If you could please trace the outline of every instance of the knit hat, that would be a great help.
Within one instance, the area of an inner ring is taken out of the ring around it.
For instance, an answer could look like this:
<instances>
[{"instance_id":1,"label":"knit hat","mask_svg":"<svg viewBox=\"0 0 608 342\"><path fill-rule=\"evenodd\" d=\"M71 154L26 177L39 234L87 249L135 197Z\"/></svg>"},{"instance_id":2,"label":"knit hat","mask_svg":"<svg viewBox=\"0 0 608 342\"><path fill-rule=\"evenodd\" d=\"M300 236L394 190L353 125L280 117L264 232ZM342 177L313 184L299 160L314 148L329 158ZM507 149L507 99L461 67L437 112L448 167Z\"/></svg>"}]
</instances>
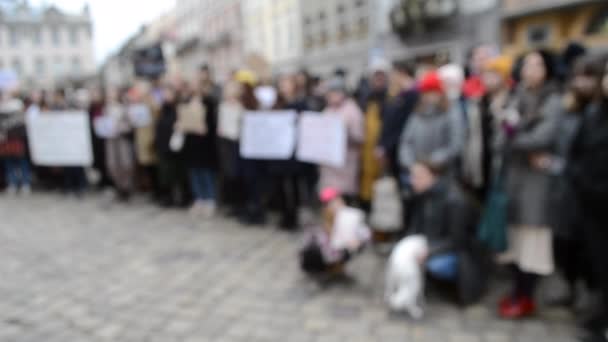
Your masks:
<instances>
[{"instance_id":1,"label":"knit hat","mask_svg":"<svg viewBox=\"0 0 608 342\"><path fill-rule=\"evenodd\" d=\"M423 76L419 83L418 88L421 93L434 92L442 92L444 91L442 82L437 71L431 71Z\"/></svg>"},{"instance_id":2,"label":"knit hat","mask_svg":"<svg viewBox=\"0 0 608 342\"><path fill-rule=\"evenodd\" d=\"M243 69L238 71L237 71L235 75L235 80L243 84L245 84L249 85L253 87L257 82L257 78L256 76L252 71Z\"/></svg>"},{"instance_id":3,"label":"knit hat","mask_svg":"<svg viewBox=\"0 0 608 342\"><path fill-rule=\"evenodd\" d=\"M330 202L340 196L340 193L338 189L331 187L327 187L323 189L322 190L320 194L320 199L322 203L326 203Z\"/></svg>"},{"instance_id":4,"label":"knit hat","mask_svg":"<svg viewBox=\"0 0 608 342\"><path fill-rule=\"evenodd\" d=\"M499 74L506 80L510 79L513 66L513 61L511 57L505 56L499 56L491 59L486 62L484 66L484 71L491 71L495 72Z\"/></svg>"}]
</instances>

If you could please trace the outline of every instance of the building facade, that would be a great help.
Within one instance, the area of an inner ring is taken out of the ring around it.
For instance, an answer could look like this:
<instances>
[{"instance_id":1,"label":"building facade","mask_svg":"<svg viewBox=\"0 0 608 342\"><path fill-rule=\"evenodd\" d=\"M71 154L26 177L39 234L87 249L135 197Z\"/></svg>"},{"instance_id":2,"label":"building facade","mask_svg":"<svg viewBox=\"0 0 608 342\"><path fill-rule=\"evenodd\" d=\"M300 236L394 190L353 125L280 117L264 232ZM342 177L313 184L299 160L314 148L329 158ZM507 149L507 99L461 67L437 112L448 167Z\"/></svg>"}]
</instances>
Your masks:
<instances>
[{"instance_id":1,"label":"building facade","mask_svg":"<svg viewBox=\"0 0 608 342\"><path fill-rule=\"evenodd\" d=\"M348 72L349 83L354 84L361 74L367 68L372 50L372 45L376 30L375 7L378 0L310 0L300 2L301 9L303 46L302 66L314 73L322 75L329 75L338 68L342 68Z\"/></svg>"},{"instance_id":2,"label":"building facade","mask_svg":"<svg viewBox=\"0 0 608 342\"><path fill-rule=\"evenodd\" d=\"M221 81L226 80L234 69L238 68L242 64L244 59L243 48L243 19L241 13L241 1L237 0L201 0L199 2L201 6L201 15L200 20L205 23L205 27L200 33L202 44L206 52L206 59L199 61L209 65L217 79Z\"/></svg>"},{"instance_id":3,"label":"building facade","mask_svg":"<svg viewBox=\"0 0 608 342\"><path fill-rule=\"evenodd\" d=\"M85 80L95 73L95 65L93 53L93 43L92 22L88 6L84 7L80 13L73 14L64 12L54 6L46 7L32 7L25 1L12 6L4 6L0 8L0 69L6 69L14 71L19 77L24 87L43 87L47 88L59 86L65 83Z\"/></svg>"},{"instance_id":4,"label":"building facade","mask_svg":"<svg viewBox=\"0 0 608 342\"><path fill-rule=\"evenodd\" d=\"M302 54L302 31L301 0L251 0L242 2L242 10L244 22L244 49L246 55L258 55L262 57L272 66L275 73L293 71L300 67Z\"/></svg>"},{"instance_id":5,"label":"building facade","mask_svg":"<svg viewBox=\"0 0 608 342\"><path fill-rule=\"evenodd\" d=\"M503 17L502 34L505 51L514 55L538 47L545 47L553 49L561 49L573 40L596 49L608 49L608 3L604 0L543 0L535 1L513 0L505 0L503 6Z\"/></svg>"},{"instance_id":6,"label":"building facade","mask_svg":"<svg viewBox=\"0 0 608 342\"><path fill-rule=\"evenodd\" d=\"M206 58L206 50L201 37L204 27L204 22L202 18L203 9L206 1L194 0L176 0L175 10L176 30L176 55L179 65L181 75L193 75L201 64Z\"/></svg>"},{"instance_id":7,"label":"building facade","mask_svg":"<svg viewBox=\"0 0 608 342\"><path fill-rule=\"evenodd\" d=\"M385 25L381 25L376 38L376 48L384 53L390 59L397 59L401 58L446 61L458 63L464 63L469 50L477 44L486 43L500 45L500 0L381 0L385 3L381 7L389 13L382 13L387 19Z\"/></svg>"}]
</instances>

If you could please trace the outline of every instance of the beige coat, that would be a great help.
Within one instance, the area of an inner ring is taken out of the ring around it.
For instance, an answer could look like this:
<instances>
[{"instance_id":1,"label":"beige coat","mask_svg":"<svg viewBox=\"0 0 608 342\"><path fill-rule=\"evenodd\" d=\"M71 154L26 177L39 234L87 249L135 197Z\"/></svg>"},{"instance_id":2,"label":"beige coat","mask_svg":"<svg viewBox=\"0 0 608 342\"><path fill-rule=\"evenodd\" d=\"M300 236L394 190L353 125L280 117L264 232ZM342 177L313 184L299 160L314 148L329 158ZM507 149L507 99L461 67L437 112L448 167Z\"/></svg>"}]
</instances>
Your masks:
<instances>
[{"instance_id":1,"label":"beige coat","mask_svg":"<svg viewBox=\"0 0 608 342\"><path fill-rule=\"evenodd\" d=\"M348 139L347 148L346 161L344 166L339 168L327 166L322 166L320 170L320 181L321 189L328 187L333 187L339 189L343 195L357 195L359 188L360 160L361 160L361 145L364 139L364 133L363 114L355 102L351 99L348 99L337 107L327 107L324 112L324 115L335 115L341 118L344 122L346 126Z\"/></svg>"},{"instance_id":2,"label":"beige coat","mask_svg":"<svg viewBox=\"0 0 608 342\"><path fill-rule=\"evenodd\" d=\"M149 108L152 119L148 126L137 128L135 130L135 146L138 163L143 166L151 166L157 163L157 157L154 144L155 140L155 129L156 123L160 116L160 107L151 99L146 100L146 104Z\"/></svg>"}]
</instances>

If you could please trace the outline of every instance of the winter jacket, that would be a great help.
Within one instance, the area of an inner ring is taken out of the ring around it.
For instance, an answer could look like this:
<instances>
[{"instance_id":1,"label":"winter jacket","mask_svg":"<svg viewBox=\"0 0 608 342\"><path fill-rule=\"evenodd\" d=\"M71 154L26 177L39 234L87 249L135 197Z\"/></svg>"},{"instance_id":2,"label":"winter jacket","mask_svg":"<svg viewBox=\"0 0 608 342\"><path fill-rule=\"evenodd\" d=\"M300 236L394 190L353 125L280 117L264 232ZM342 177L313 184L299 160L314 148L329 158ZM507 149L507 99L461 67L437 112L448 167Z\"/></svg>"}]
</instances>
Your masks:
<instances>
[{"instance_id":1,"label":"winter jacket","mask_svg":"<svg viewBox=\"0 0 608 342\"><path fill-rule=\"evenodd\" d=\"M349 195L356 195L359 189L360 147L364 137L363 119L363 115L355 101L351 99L347 99L340 105L336 107L327 107L322 115L333 115L342 119L346 127L348 143L347 142L346 161L343 167L338 167L322 166L320 169L320 180L321 188L328 187L336 187L342 194Z\"/></svg>"},{"instance_id":2,"label":"winter jacket","mask_svg":"<svg viewBox=\"0 0 608 342\"><path fill-rule=\"evenodd\" d=\"M608 226L608 210L605 209L608 202L608 109L607 105L602 106L594 105L587 110L579 131L574 140L570 155L570 162L566 173L580 200L583 218L592 219L606 230Z\"/></svg>"},{"instance_id":3,"label":"winter jacket","mask_svg":"<svg viewBox=\"0 0 608 342\"><path fill-rule=\"evenodd\" d=\"M507 172L506 189L509 200L509 224L519 226L549 227L551 223L549 215L549 201L551 193L552 177L548 172L534 168L530 163L530 157L537 153L552 153L554 148L554 142L558 131L560 115L562 108L561 96L557 93L557 89L551 84L546 84L543 88L536 92L521 88L516 92L514 106L520 116L520 121L516 127L512 136L508 139L506 161Z\"/></svg>"},{"instance_id":4,"label":"winter jacket","mask_svg":"<svg viewBox=\"0 0 608 342\"><path fill-rule=\"evenodd\" d=\"M416 162L423 161L427 161L448 168L453 165L461 153L464 142L464 138L465 130L463 126L461 111L459 106L453 106L446 112L439 112L427 114L415 113L406 124L404 131L399 147L399 159L401 168L408 171Z\"/></svg>"},{"instance_id":5,"label":"winter jacket","mask_svg":"<svg viewBox=\"0 0 608 342\"><path fill-rule=\"evenodd\" d=\"M204 120L205 133L201 135L196 133L187 133L182 151L187 167L198 168L208 168L214 170L218 168L217 147L217 113L218 105L214 97L207 96L201 100L205 111Z\"/></svg>"}]
</instances>

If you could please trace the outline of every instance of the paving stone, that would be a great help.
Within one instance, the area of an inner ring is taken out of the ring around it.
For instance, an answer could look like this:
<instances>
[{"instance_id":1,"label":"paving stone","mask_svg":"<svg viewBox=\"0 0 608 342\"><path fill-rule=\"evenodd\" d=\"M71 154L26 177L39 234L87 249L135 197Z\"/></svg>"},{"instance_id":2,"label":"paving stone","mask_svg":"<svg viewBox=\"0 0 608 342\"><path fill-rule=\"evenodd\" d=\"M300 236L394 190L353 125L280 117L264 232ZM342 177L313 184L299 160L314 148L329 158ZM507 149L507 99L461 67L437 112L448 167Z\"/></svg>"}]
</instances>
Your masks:
<instances>
[{"instance_id":1,"label":"paving stone","mask_svg":"<svg viewBox=\"0 0 608 342\"><path fill-rule=\"evenodd\" d=\"M313 341L504 342L509 341L528 342L571 341L575 331L572 317L567 312L542 309L538 318L521 323L497 320L492 293L486 303L462 310L452 303L430 298L426 318L418 323L403 316L390 315L382 299L385 260L371 253L362 253L348 268L357 281L347 286L322 287L299 272L295 256L302 236L281 232L270 227L258 229L240 227L235 221L216 218L208 222L193 220L184 211L158 209L138 200L128 205L100 206L101 196L91 195L81 201L68 201L56 194L36 194L28 198L0 199L0 299L0 342L108 342L188 342Z\"/></svg>"}]
</instances>

